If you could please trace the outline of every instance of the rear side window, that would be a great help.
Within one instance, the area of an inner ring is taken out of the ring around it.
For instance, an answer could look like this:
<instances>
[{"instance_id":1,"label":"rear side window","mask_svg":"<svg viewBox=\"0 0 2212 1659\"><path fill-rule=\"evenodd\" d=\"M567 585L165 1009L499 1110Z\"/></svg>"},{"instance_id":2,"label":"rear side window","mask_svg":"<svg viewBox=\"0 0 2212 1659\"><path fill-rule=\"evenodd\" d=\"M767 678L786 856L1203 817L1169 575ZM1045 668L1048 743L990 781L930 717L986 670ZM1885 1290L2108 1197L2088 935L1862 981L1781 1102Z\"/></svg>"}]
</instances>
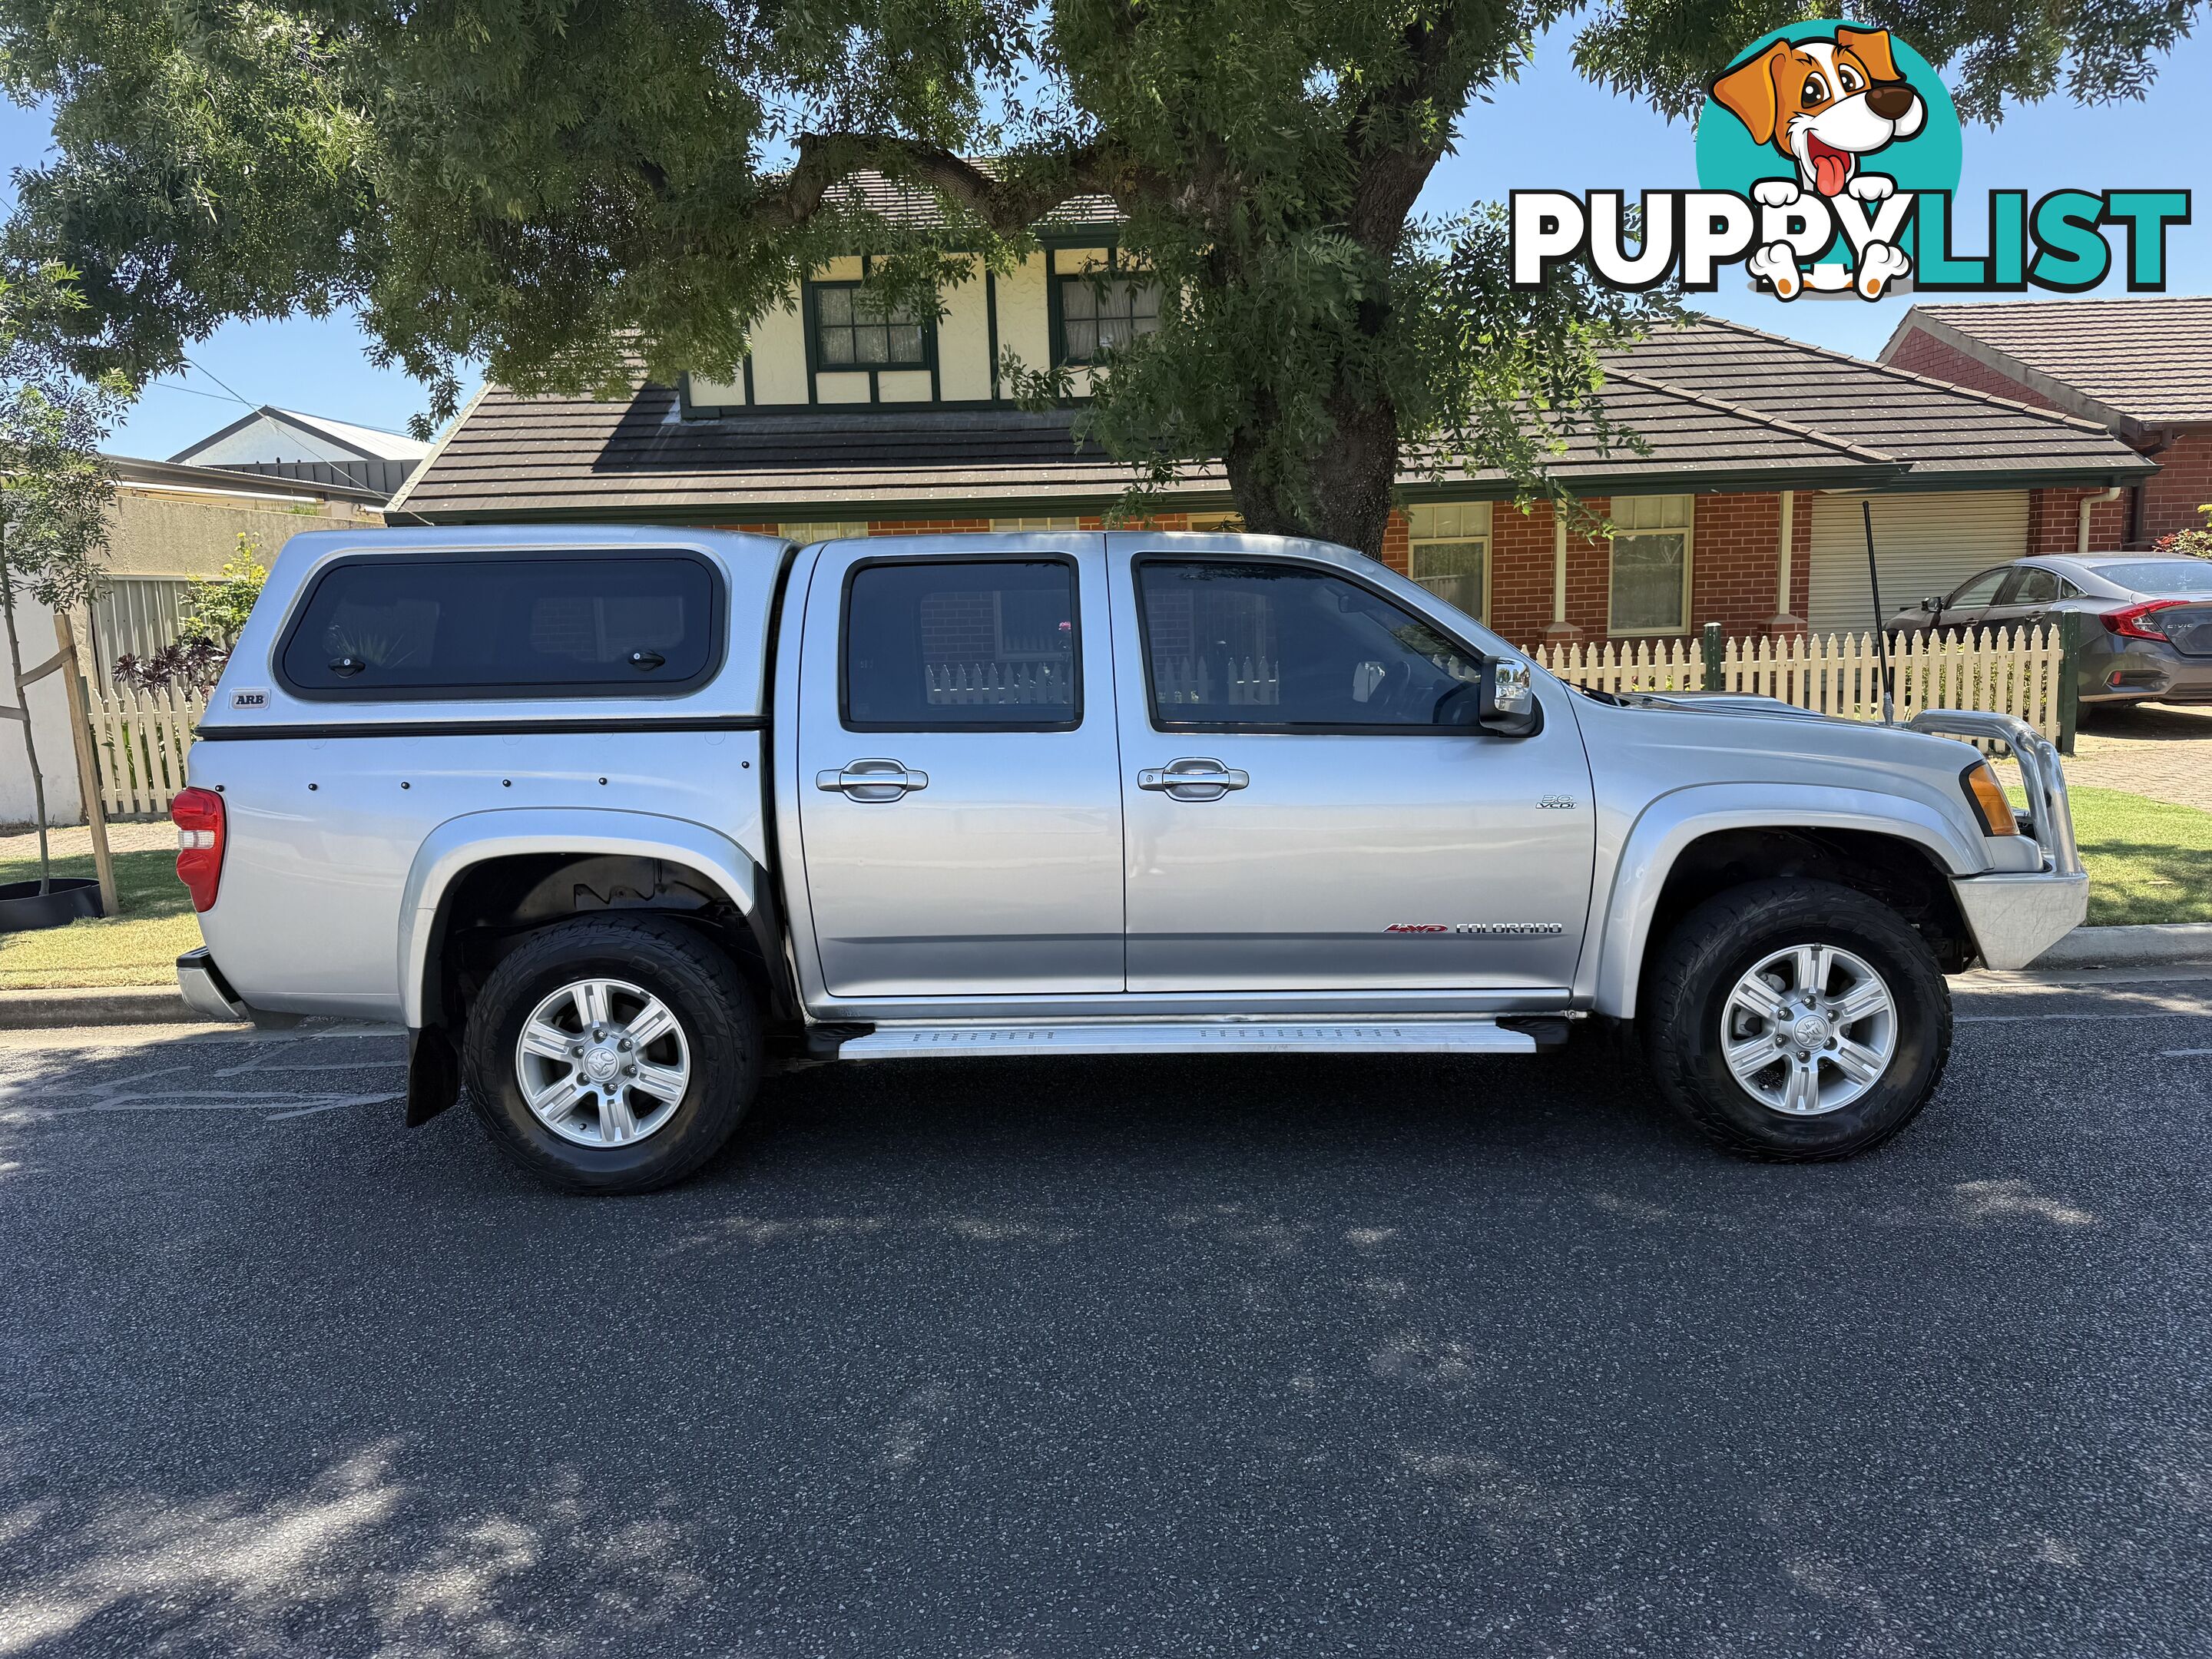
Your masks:
<instances>
[{"instance_id":1,"label":"rear side window","mask_svg":"<svg viewBox=\"0 0 2212 1659\"><path fill-rule=\"evenodd\" d=\"M1074 729L1080 717L1075 571L1068 561L978 561L866 563L853 571L846 589L842 659L842 723L855 731L978 729L1046 731Z\"/></svg>"},{"instance_id":2,"label":"rear side window","mask_svg":"<svg viewBox=\"0 0 2212 1659\"><path fill-rule=\"evenodd\" d=\"M338 564L320 577L279 653L283 676L294 690L311 697L496 697L505 696L648 696L689 690L708 678L720 664L721 597L718 575L705 561L680 553L429 560L382 557Z\"/></svg>"}]
</instances>

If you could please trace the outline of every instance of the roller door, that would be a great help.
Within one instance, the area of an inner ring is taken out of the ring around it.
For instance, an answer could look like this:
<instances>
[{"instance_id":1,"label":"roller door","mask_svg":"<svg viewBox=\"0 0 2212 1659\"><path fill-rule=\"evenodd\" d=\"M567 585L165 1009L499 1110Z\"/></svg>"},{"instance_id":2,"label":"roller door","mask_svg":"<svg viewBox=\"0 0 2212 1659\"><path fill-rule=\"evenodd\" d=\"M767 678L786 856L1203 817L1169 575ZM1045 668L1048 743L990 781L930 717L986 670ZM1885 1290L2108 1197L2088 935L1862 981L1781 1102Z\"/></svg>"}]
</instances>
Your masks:
<instances>
[{"instance_id":1,"label":"roller door","mask_svg":"<svg viewBox=\"0 0 2212 1659\"><path fill-rule=\"evenodd\" d=\"M1860 502L1871 499L1881 602L1893 616L1924 596L1948 592L1980 570L2023 556L2027 552L2028 492L2022 490L1891 495L1821 494L1813 498L1808 622L1815 634L1865 632L1873 623Z\"/></svg>"}]
</instances>

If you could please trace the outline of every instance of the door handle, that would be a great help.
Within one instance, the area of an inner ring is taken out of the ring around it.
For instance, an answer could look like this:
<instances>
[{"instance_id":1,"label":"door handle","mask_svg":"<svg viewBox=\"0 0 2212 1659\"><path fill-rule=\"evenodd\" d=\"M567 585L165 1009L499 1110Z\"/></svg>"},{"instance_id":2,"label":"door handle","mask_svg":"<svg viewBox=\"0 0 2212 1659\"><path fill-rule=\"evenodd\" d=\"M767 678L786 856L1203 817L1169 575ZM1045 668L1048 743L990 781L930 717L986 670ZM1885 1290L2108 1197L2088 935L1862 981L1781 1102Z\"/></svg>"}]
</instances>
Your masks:
<instances>
[{"instance_id":1,"label":"door handle","mask_svg":"<svg viewBox=\"0 0 2212 1659\"><path fill-rule=\"evenodd\" d=\"M819 791L842 793L856 802L878 803L899 800L906 793L927 788L929 780L927 772L908 769L896 759L866 758L853 761L842 769L817 771L815 784Z\"/></svg>"},{"instance_id":2,"label":"door handle","mask_svg":"<svg viewBox=\"0 0 2212 1659\"><path fill-rule=\"evenodd\" d=\"M1245 789L1249 782L1249 773L1242 769L1227 768L1213 758L1179 758L1163 769L1145 769L1137 775L1139 789L1168 793L1171 799L1194 800L1218 799L1230 791Z\"/></svg>"}]
</instances>

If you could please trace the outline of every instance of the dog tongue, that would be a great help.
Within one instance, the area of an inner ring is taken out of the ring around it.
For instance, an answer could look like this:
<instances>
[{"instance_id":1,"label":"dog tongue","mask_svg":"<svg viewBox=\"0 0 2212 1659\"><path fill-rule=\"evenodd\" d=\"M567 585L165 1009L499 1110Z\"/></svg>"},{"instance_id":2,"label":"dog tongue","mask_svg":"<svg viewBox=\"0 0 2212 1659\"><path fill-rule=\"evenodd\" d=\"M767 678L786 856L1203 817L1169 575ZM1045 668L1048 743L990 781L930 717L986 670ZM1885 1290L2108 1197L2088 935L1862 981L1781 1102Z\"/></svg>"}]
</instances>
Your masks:
<instances>
[{"instance_id":1,"label":"dog tongue","mask_svg":"<svg viewBox=\"0 0 2212 1659\"><path fill-rule=\"evenodd\" d=\"M1816 143L1810 148L1809 157L1814 170L1816 188L1822 196L1834 197L1844 191L1851 169L1851 161L1849 154Z\"/></svg>"}]
</instances>

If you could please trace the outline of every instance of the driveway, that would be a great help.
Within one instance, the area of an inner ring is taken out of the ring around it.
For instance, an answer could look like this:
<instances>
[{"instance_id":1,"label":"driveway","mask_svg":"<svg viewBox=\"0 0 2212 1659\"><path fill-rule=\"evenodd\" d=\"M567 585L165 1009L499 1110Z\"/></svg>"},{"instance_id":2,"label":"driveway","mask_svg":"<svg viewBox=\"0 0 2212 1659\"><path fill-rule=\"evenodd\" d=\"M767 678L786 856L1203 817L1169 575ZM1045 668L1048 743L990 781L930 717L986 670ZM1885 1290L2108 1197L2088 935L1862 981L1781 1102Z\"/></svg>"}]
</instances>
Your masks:
<instances>
[{"instance_id":1,"label":"driveway","mask_svg":"<svg viewBox=\"0 0 2212 1659\"><path fill-rule=\"evenodd\" d=\"M2212 708L2147 706L2112 714L2093 715L2077 732L2075 755L2065 763L2069 784L2118 790L2212 811ZM2016 773L2008 767L2008 781L2017 781Z\"/></svg>"},{"instance_id":2,"label":"driveway","mask_svg":"<svg viewBox=\"0 0 2212 1659\"><path fill-rule=\"evenodd\" d=\"M1843 1166L1776 1169L1721 1158L1661 1120L1601 1046L1551 1060L979 1061L821 1069L776 1081L732 1153L679 1191L603 1203L548 1196L508 1170L463 1110L412 1133L398 1127L399 1039L362 1031L9 1034L0 1054L0 1652L10 1655L715 1655L763 1659L1218 1655L2201 1655L2212 1646L2212 981L1977 993L1939 1100L1890 1150Z\"/></svg>"}]
</instances>

